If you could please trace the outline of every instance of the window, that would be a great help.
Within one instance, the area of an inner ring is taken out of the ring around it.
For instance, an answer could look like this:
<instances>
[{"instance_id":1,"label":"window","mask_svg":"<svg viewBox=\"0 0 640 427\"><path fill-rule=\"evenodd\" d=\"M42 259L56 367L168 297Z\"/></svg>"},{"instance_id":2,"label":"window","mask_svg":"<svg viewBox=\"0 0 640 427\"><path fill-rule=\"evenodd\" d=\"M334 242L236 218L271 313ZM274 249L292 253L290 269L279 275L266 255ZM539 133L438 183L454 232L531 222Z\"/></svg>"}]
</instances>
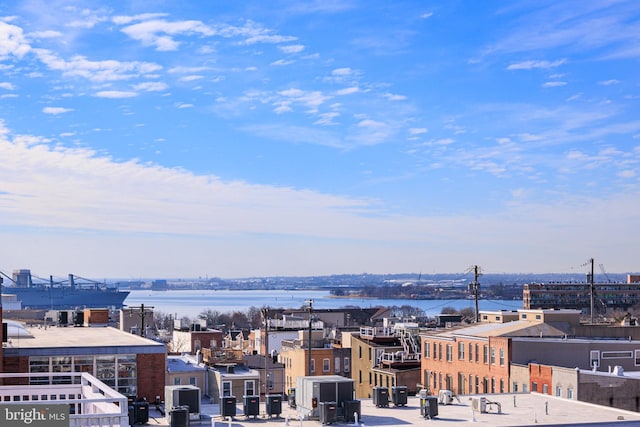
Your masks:
<instances>
[{"instance_id":1,"label":"window","mask_svg":"<svg viewBox=\"0 0 640 427\"><path fill-rule=\"evenodd\" d=\"M223 397L227 397L232 396L232 392L231 383L230 381L223 381L222 384L222 395Z\"/></svg>"},{"instance_id":2,"label":"window","mask_svg":"<svg viewBox=\"0 0 640 427\"><path fill-rule=\"evenodd\" d=\"M447 361L451 362L453 358L452 355L453 350L451 344L447 344L446 347L446 355Z\"/></svg>"},{"instance_id":3,"label":"window","mask_svg":"<svg viewBox=\"0 0 640 427\"><path fill-rule=\"evenodd\" d=\"M438 345L438 359L441 360L442 360L442 345L440 342Z\"/></svg>"},{"instance_id":4,"label":"window","mask_svg":"<svg viewBox=\"0 0 640 427\"><path fill-rule=\"evenodd\" d=\"M328 358L324 358L323 361L323 373L327 373L330 372L330 359Z\"/></svg>"},{"instance_id":5,"label":"window","mask_svg":"<svg viewBox=\"0 0 640 427\"><path fill-rule=\"evenodd\" d=\"M334 360L334 369L336 373L339 373L340 371L340 357L335 357Z\"/></svg>"},{"instance_id":6,"label":"window","mask_svg":"<svg viewBox=\"0 0 640 427\"><path fill-rule=\"evenodd\" d=\"M596 350L592 350L591 352L590 350L590 367L596 367L596 368L600 366L600 352Z\"/></svg>"},{"instance_id":7,"label":"window","mask_svg":"<svg viewBox=\"0 0 640 427\"><path fill-rule=\"evenodd\" d=\"M373 384L372 383L372 372L369 372L369 385Z\"/></svg>"},{"instance_id":8,"label":"window","mask_svg":"<svg viewBox=\"0 0 640 427\"><path fill-rule=\"evenodd\" d=\"M496 361L495 352L495 347L491 347L491 364L494 365L495 365L495 359Z\"/></svg>"},{"instance_id":9,"label":"window","mask_svg":"<svg viewBox=\"0 0 640 427\"><path fill-rule=\"evenodd\" d=\"M202 347L201 342L201 340L197 339L195 340L194 341L194 352L196 352L200 351Z\"/></svg>"},{"instance_id":10,"label":"window","mask_svg":"<svg viewBox=\"0 0 640 427\"><path fill-rule=\"evenodd\" d=\"M273 389L274 385L273 377L273 373L269 372L267 374L267 386L269 390Z\"/></svg>"},{"instance_id":11,"label":"window","mask_svg":"<svg viewBox=\"0 0 640 427\"><path fill-rule=\"evenodd\" d=\"M535 317L536 320L541 320L541 316L540 314L536 314Z\"/></svg>"},{"instance_id":12,"label":"window","mask_svg":"<svg viewBox=\"0 0 640 427\"><path fill-rule=\"evenodd\" d=\"M253 396L256 394L255 391L255 381L253 380L245 380L244 383L244 395L249 396Z\"/></svg>"},{"instance_id":13,"label":"window","mask_svg":"<svg viewBox=\"0 0 640 427\"><path fill-rule=\"evenodd\" d=\"M638 366L640 365L640 350L635 350L635 365Z\"/></svg>"},{"instance_id":14,"label":"window","mask_svg":"<svg viewBox=\"0 0 640 427\"><path fill-rule=\"evenodd\" d=\"M463 342L459 342L458 345L458 359L460 360L464 360L465 345Z\"/></svg>"},{"instance_id":15,"label":"window","mask_svg":"<svg viewBox=\"0 0 640 427\"><path fill-rule=\"evenodd\" d=\"M484 345L483 348L483 362L484 364L488 364L489 362L489 357L488 353L489 349L488 350L488 345Z\"/></svg>"},{"instance_id":16,"label":"window","mask_svg":"<svg viewBox=\"0 0 640 427\"><path fill-rule=\"evenodd\" d=\"M362 346L359 346L358 350L359 358L362 359Z\"/></svg>"},{"instance_id":17,"label":"window","mask_svg":"<svg viewBox=\"0 0 640 427\"><path fill-rule=\"evenodd\" d=\"M362 384L362 371L359 371L359 383Z\"/></svg>"},{"instance_id":18,"label":"window","mask_svg":"<svg viewBox=\"0 0 640 427\"><path fill-rule=\"evenodd\" d=\"M527 319L527 314L523 313L521 315L522 320L523 319Z\"/></svg>"},{"instance_id":19,"label":"window","mask_svg":"<svg viewBox=\"0 0 640 427\"><path fill-rule=\"evenodd\" d=\"M505 383L504 379L500 379L500 391L498 392L503 393L505 392Z\"/></svg>"},{"instance_id":20,"label":"window","mask_svg":"<svg viewBox=\"0 0 640 427\"><path fill-rule=\"evenodd\" d=\"M350 359L349 357L345 357L344 360L344 372L346 373L350 372Z\"/></svg>"},{"instance_id":21,"label":"window","mask_svg":"<svg viewBox=\"0 0 640 427\"><path fill-rule=\"evenodd\" d=\"M195 377L190 377L189 380L189 384L193 386L197 386L197 378Z\"/></svg>"},{"instance_id":22,"label":"window","mask_svg":"<svg viewBox=\"0 0 640 427\"><path fill-rule=\"evenodd\" d=\"M433 358L436 359L437 359L437 345L434 341L433 346Z\"/></svg>"},{"instance_id":23,"label":"window","mask_svg":"<svg viewBox=\"0 0 640 427\"><path fill-rule=\"evenodd\" d=\"M523 384L522 390L524 393L528 393L528 384L524 383L526 384Z\"/></svg>"},{"instance_id":24,"label":"window","mask_svg":"<svg viewBox=\"0 0 640 427\"><path fill-rule=\"evenodd\" d=\"M603 351L601 355L602 360L603 359L615 359L628 358L632 358L632 352L630 351Z\"/></svg>"},{"instance_id":25,"label":"window","mask_svg":"<svg viewBox=\"0 0 640 427\"><path fill-rule=\"evenodd\" d=\"M500 348L499 353L500 366L504 366L505 358L504 348Z\"/></svg>"},{"instance_id":26,"label":"window","mask_svg":"<svg viewBox=\"0 0 640 427\"><path fill-rule=\"evenodd\" d=\"M548 388L548 384L543 384L542 389L542 393L545 394L549 394Z\"/></svg>"},{"instance_id":27,"label":"window","mask_svg":"<svg viewBox=\"0 0 640 427\"><path fill-rule=\"evenodd\" d=\"M368 360L371 361L372 359L372 349L370 346L368 349Z\"/></svg>"},{"instance_id":28,"label":"window","mask_svg":"<svg viewBox=\"0 0 640 427\"><path fill-rule=\"evenodd\" d=\"M518 386L517 382L513 382L512 387L512 392L517 393L518 391Z\"/></svg>"},{"instance_id":29,"label":"window","mask_svg":"<svg viewBox=\"0 0 640 427\"><path fill-rule=\"evenodd\" d=\"M311 373L315 373L315 359L311 359L310 361L311 363L310 367L310 371Z\"/></svg>"},{"instance_id":30,"label":"window","mask_svg":"<svg viewBox=\"0 0 640 427\"><path fill-rule=\"evenodd\" d=\"M469 362L472 362L473 358L473 344L469 343L468 349L469 357Z\"/></svg>"},{"instance_id":31,"label":"window","mask_svg":"<svg viewBox=\"0 0 640 427\"><path fill-rule=\"evenodd\" d=\"M532 382L532 392L537 392L538 390L538 386L537 382Z\"/></svg>"},{"instance_id":32,"label":"window","mask_svg":"<svg viewBox=\"0 0 640 427\"><path fill-rule=\"evenodd\" d=\"M562 388L558 386L556 388L556 396L558 397L562 397Z\"/></svg>"},{"instance_id":33,"label":"window","mask_svg":"<svg viewBox=\"0 0 640 427\"><path fill-rule=\"evenodd\" d=\"M475 361L476 363L479 362L479 344L475 344Z\"/></svg>"},{"instance_id":34,"label":"window","mask_svg":"<svg viewBox=\"0 0 640 427\"><path fill-rule=\"evenodd\" d=\"M568 388L567 391L567 397L568 399L572 399L574 398L573 394L573 390L572 388Z\"/></svg>"},{"instance_id":35,"label":"window","mask_svg":"<svg viewBox=\"0 0 640 427\"><path fill-rule=\"evenodd\" d=\"M175 386L176 385L181 385L181 378L179 377L175 377L173 382Z\"/></svg>"},{"instance_id":36,"label":"window","mask_svg":"<svg viewBox=\"0 0 640 427\"><path fill-rule=\"evenodd\" d=\"M431 350L430 343L427 341L425 341L424 348L424 357L426 358L430 358L430 348Z\"/></svg>"}]
</instances>

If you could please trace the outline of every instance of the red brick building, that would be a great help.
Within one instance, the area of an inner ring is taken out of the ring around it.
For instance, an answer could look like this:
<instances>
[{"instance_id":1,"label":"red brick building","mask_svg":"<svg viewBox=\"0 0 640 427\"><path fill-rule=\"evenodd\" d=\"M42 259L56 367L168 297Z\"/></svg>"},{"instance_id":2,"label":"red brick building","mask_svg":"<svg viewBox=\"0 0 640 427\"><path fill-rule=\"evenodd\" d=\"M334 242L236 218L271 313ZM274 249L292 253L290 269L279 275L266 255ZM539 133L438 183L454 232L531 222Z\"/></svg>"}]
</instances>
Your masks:
<instances>
[{"instance_id":1,"label":"red brick building","mask_svg":"<svg viewBox=\"0 0 640 427\"><path fill-rule=\"evenodd\" d=\"M9 321L8 334L6 346L0 354L0 369L6 373L29 373L38 375L28 378L29 385L49 384L54 383L64 384L71 379L64 376L52 376L51 373L62 373L87 372L122 394L142 398L152 401L158 396L164 396L166 368L166 350L163 344L109 327L45 327L39 326L25 327L18 323Z\"/></svg>"}]
</instances>

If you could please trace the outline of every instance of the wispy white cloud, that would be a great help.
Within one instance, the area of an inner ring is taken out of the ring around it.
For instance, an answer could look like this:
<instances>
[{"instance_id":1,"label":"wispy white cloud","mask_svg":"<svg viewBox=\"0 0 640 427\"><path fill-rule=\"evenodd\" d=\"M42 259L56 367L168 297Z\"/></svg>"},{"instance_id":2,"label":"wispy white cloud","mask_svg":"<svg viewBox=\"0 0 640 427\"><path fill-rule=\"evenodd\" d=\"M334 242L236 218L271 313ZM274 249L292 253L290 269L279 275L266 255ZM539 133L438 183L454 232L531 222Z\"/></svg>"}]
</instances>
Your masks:
<instances>
[{"instance_id":1,"label":"wispy white cloud","mask_svg":"<svg viewBox=\"0 0 640 427\"><path fill-rule=\"evenodd\" d=\"M297 45L292 45L278 46L279 49L283 52L289 54L293 54L302 52L305 48L305 46L300 44L295 44Z\"/></svg>"},{"instance_id":2,"label":"wispy white cloud","mask_svg":"<svg viewBox=\"0 0 640 427\"><path fill-rule=\"evenodd\" d=\"M74 111L72 108L56 107L46 107L41 111L46 114L57 115L66 113Z\"/></svg>"},{"instance_id":3,"label":"wispy white cloud","mask_svg":"<svg viewBox=\"0 0 640 427\"><path fill-rule=\"evenodd\" d=\"M15 87L12 83L8 82L0 82L0 89L10 90L14 90L15 88Z\"/></svg>"},{"instance_id":4,"label":"wispy white cloud","mask_svg":"<svg viewBox=\"0 0 640 427\"><path fill-rule=\"evenodd\" d=\"M169 86L165 83L161 82L145 82L137 84L132 86L134 90L139 91L157 92L166 90Z\"/></svg>"},{"instance_id":5,"label":"wispy white cloud","mask_svg":"<svg viewBox=\"0 0 640 427\"><path fill-rule=\"evenodd\" d=\"M616 85L620 83L620 81L615 79L611 79L607 80L599 81L598 84L601 85L605 86Z\"/></svg>"},{"instance_id":6,"label":"wispy white cloud","mask_svg":"<svg viewBox=\"0 0 640 427\"><path fill-rule=\"evenodd\" d=\"M95 94L95 96L102 98L111 98L115 99L122 98L129 98L138 96L138 92L128 91L117 91L113 90L111 91L100 91Z\"/></svg>"},{"instance_id":7,"label":"wispy white cloud","mask_svg":"<svg viewBox=\"0 0 640 427\"><path fill-rule=\"evenodd\" d=\"M542 86L546 88L553 87L559 87L567 85L567 82L561 81L550 81L549 82L545 82Z\"/></svg>"},{"instance_id":8,"label":"wispy white cloud","mask_svg":"<svg viewBox=\"0 0 640 427\"><path fill-rule=\"evenodd\" d=\"M156 72L162 69L160 65L148 62L131 61L125 62L114 60L92 61L81 55L77 55L73 57L68 61L60 58L51 51L42 49L33 49L37 56L49 69L62 72L65 77L81 77L90 81L99 82L122 80L126 80Z\"/></svg>"},{"instance_id":9,"label":"wispy white cloud","mask_svg":"<svg viewBox=\"0 0 640 427\"><path fill-rule=\"evenodd\" d=\"M0 60L4 60L10 57L21 58L31 50L31 47L25 39L22 28L2 21L0 19Z\"/></svg>"},{"instance_id":10,"label":"wispy white cloud","mask_svg":"<svg viewBox=\"0 0 640 427\"><path fill-rule=\"evenodd\" d=\"M387 99L391 101L401 101L409 99L406 97L408 96L403 95L388 93L386 93L382 95Z\"/></svg>"},{"instance_id":11,"label":"wispy white cloud","mask_svg":"<svg viewBox=\"0 0 640 427\"><path fill-rule=\"evenodd\" d=\"M183 34L197 34L205 36L211 36L217 33L216 31L202 22L197 20L191 20L171 22L163 19L152 19L122 27L121 31L133 39L139 41L146 46L153 46L159 51L173 51L179 49L180 43L174 39L175 36Z\"/></svg>"},{"instance_id":12,"label":"wispy white cloud","mask_svg":"<svg viewBox=\"0 0 640 427\"><path fill-rule=\"evenodd\" d=\"M428 130L427 128L409 128L408 131L410 135L418 135L425 134L429 131Z\"/></svg>"},{"instance_id":13,"label":"wispy white cloud","mask_svg":"<svg viewBox=\"0 0 640 427\"><path fill-rule=\"evenodd\" d=\"M565 58L560 60L552 61L540 60L536 61L532 60L516 63L510 64L507 68L507 70L521 70L542 69L546 69L553 68L557 67L566 63Z\"/></svg>"},{"instance_id":14,"label":"wispy white cloud","mask_svg":"<svg viewBox=\"0 0 640 427\"><path fill-rule=\"evenodd\" d=\"M354 86L355 87L350 87L338 90L336 93L338 95L348 95L356 93L357 93L361 90L359 88Z\"/></svg>"}]
</instances>

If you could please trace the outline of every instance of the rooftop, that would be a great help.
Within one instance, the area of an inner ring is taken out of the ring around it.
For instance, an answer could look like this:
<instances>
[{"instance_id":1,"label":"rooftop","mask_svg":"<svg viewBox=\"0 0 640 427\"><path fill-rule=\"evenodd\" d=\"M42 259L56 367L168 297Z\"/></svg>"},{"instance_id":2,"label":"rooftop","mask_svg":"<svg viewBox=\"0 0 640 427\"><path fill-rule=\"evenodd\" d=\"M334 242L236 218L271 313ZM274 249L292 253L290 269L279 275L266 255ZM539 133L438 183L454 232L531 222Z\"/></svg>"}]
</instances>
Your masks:
<instances>
[{"instance_id":1,"label":"rooftop","mask_svg":"<svg viewBox=\"0 0 640 427\"><path fill-rule=\"evenodd\" d=\"M42 350L61 348L79 347L84 348L100 348L109 347L112 342L112 347L145 347L156 346L164 352L164 344L111 327L59 327L38 325L40 326L28 326L24 329L30 336L25 337L23 332L20 338L10 336L10 342L6 344L6 349L12 348Z\"/></svg>"},{"instance_id":2,"label":"rooftop","mask_svg":"<svg viewBox=\"0 0 640 427\"><path fill-rule=\"evenodd\" d=\"M374 406L371 399L362 399L360 426L401 426L418 425L441 426L489 426L493 427L508 426L560 425L573 426L623 426L640 425L640 413L621 410L534 393L532 394L516 394L484 395L488 401L500 403L502 414L498 413L496 403L488 405L489 412L483 413L473 412L471 398L476 396L465 395L451 405L438 405L438 416L430 420L423 418L420 412L419 398L410 396L406 406L381 408ZM220 416L219 406L207 403L201 406L201 421L191 421L190 425L246 427L255 426L267 427L298 426L309 427L322 425L318 420L300 420L297 411L289 407L286 401L282 401L282 412L279 418L265 416L265 404L261 401L260 414L254 421L253 417L247 419L242 413L243 402L241 396L237 401L237 415L230 424ZM151 405L149 425L169 426L168 418L164 417ZM332 425L356 425L352 422L338 421Z\"/></svg>"}]
</instances>

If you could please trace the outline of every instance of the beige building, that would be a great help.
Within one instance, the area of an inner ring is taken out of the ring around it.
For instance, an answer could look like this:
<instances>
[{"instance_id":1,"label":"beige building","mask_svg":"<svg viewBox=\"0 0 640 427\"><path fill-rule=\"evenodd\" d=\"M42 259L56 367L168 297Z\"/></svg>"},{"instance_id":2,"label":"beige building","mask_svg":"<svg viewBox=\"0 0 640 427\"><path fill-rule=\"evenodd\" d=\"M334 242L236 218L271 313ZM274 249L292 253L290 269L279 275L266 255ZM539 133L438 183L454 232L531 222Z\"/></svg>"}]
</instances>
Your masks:
<instances>
[{"instance_id":1,"label":"beige building","mask_svg":"<svg viewBox=\"0 0 640 427\"><path fill-rule=\"evenodd\" d=\"M373 387L386 387L390 389L395 386L406 386L409 395L416 394L421 379L420 362L420 352L418 346L409 344L413 339L418 340L416 325L416 334L407 333L406 329L389 327L360 327L360 334L350 334L352 366L352 377L355 383L355 392L358 399L371 397Z\"/></svg>"},{"instance_id":2,"label":"beige building","mask_svg":"<svg viewBox=\"0 0 640 427\"><path fill-rule=\"evenodd\" d=\"M296 387L296 382L298 377L308 376L331 375L338 375L346 377L350 377L351 367L351 351L347 348L338 348L333 346L323 339L324 332L321 330L312 332L311 347L311 354L309 359L308 331L299 331L299 338L291 341L283 341L280 355L278 357L279 362L284 364L284 369L285 377L284 386L287 391ZM309 360L311 364L309 368Z\"/></svg>"}]
</instances>

